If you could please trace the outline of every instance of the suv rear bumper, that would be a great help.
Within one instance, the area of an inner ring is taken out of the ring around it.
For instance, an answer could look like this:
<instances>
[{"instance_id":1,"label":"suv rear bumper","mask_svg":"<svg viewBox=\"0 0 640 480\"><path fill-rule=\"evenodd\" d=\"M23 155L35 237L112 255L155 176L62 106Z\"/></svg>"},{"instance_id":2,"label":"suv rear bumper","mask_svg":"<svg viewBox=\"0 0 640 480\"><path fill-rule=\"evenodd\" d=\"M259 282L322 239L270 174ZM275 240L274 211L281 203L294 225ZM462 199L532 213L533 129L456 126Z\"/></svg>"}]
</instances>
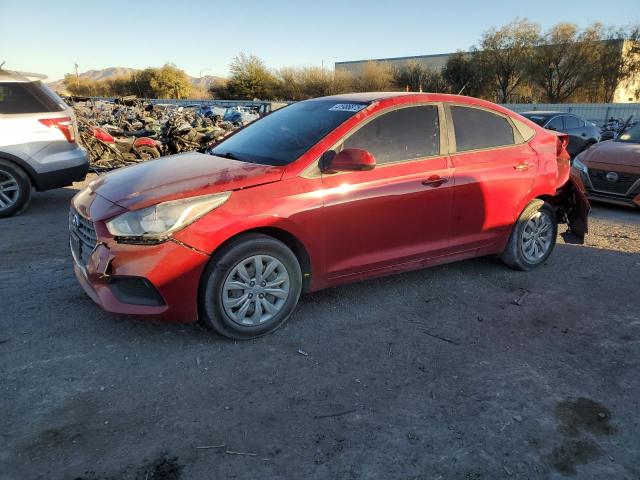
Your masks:
<instances>
[{"instance_id":1,"label":"suv rear bumper","mask_svg":"<svg viewBox=\"0 0 640 480\"><path fill-rule=\"evenodd\" d=\"M53 163L47 164L47 171L36 171L32 172L33 179L37 190L42 191L63 187L70 185L74 182L83 180L88 172L89 166L87 151L79 147L64 152L64 155L58 154L61 158Z\"/></svg>"}]
</instances>

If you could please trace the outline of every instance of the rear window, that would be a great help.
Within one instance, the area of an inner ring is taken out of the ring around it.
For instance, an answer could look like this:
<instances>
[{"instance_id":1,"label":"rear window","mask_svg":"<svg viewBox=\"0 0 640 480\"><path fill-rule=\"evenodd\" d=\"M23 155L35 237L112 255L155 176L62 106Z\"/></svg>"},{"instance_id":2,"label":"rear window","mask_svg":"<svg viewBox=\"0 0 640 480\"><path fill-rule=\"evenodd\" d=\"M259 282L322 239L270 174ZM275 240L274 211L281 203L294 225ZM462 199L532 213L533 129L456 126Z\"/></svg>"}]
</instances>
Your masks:
<instances>
[{"instance_id":1,"label":"rear window","mask_svg":"<svg viewBox=\"0 0 640 480\"><path fill-rule=\"evenodd\" d=\"M532 121L538 125L542 127L545 125L548 120L548 116L532 114L523 114L524 117L527 118Z\"/></svg>"},{"instance_id":2,"label":"rear window","mask_svg":"<svg viewBox=\"0 0 640 480\"><path fill-rule=\"evenodd\" d=\"M514 134L513 129L508 121L502 116L481 109L457 106L452 106L451 110L454 126L457 152L465 151L510 145L514 144Z\"/></svg>"},{"instance_id":3,"label":"rear window","mask_svg":"<svg viewBox=\"0 0 640 480\"><path fill-rule=\"evenodd\" d=\"M35 113L58 112L65 109L54 96L49 94L40 82L2 82L0 85L0 114L22 114Z\"/></svg>"},{"instance_id":4,"label":"rear window","mask_svg":"<svg viewBox=\"0 0 640 480\"><path fill-rule=\"evenodd\" d=\"M579 128L581 122L577 117L569 115L565 115L567 116L564 116L564 124L566 129L572 129Z\"/></svg>"}]
</instances>

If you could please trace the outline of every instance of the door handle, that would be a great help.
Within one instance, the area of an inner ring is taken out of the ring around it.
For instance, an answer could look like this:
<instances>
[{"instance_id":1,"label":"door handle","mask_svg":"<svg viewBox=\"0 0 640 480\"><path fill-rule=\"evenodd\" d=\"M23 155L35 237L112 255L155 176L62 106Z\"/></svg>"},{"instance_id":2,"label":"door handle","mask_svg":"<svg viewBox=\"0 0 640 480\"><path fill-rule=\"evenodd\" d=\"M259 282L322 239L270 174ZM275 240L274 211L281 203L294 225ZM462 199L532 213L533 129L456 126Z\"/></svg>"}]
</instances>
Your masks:
<instances>
[{"instance_id":1,"label":"door handle","mask_svg":"<svg viewBox=\"0 0 640 480\"><path fill-rule=\"evenodd\" d=\"M442 185L447 182L448 182L448 179L436 175L432 175L434 176L430 176L428 179L421 181L422 185L427 186L434 187L438 187Z\"/></svg>"},{"instance_id":2,"label":"door handle","mask_svg":"<svg viewBox=\"0 0 640 480\"><path fill-rule=\"evenodd\" d=\"M520 171L524 171L529 169L532 165L529 163L525 162L514 166L513 168L516 170Z\"/></svg>"}]
</instances>

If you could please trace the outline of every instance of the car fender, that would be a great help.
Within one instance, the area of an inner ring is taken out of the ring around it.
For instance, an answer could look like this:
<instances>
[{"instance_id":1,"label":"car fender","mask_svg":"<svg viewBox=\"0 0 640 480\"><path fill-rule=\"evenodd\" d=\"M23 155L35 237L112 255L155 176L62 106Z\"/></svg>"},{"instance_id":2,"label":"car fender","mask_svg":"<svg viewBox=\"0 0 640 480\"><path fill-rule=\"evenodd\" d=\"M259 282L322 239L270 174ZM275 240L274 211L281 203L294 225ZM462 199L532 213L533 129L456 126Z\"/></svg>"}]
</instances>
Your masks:
<instances>
[{"instance_id":1,"label":"car fender","mask_svg":"<svg viewBox=\"0 0 640 480\"><path fill-rule=\"evenodd\" d=\"M150 138L146 137L139 137L141 138L137 138L134 142L134 147L148 146L153 148L157 148L157 144L158 142Z\"/></svg>"},{"instance_id":2,"label":"car fender","mask_svg":"<svg viewBox=\"0 0 640 480\"><path fill-rule=\"evenodd\" d=\"M201 224L197 222L185 229L175 233L173 237L186 245L196 249L211 256L224 244L233 238L241 234L263 229L276 229L297 240L308 255L312 272L321 272L321 264L320 245L309 236L303 226L288 218L275 215L264 214L245 217L234 217L230 218L226 216L213 214Z\"/></svg>"}]
</instances>

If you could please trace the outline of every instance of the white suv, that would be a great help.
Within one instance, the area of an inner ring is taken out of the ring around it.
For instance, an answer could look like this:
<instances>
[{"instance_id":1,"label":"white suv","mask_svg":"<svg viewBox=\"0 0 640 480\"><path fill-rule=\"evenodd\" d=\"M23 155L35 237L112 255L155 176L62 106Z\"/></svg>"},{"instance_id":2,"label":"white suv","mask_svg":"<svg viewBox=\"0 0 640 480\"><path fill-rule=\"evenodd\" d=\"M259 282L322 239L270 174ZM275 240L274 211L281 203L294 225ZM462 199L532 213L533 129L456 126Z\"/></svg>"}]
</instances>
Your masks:
<instances>
[{"instance_id":1,"label":"white suv","mask_svg":"<svg viewBox=\"0 0 640 480\"><path fill-rule=\"evenodd\" d=\"M17 214L25 208L31 196L32 188L41 191L62 187L83 179L88 171L88 157L85 150L77 144L76 139L78 135L77 125L73 111L63 100L39 80L42 76L4 70L0 69L0 218Z\"/></svg>"}]
</instances>

